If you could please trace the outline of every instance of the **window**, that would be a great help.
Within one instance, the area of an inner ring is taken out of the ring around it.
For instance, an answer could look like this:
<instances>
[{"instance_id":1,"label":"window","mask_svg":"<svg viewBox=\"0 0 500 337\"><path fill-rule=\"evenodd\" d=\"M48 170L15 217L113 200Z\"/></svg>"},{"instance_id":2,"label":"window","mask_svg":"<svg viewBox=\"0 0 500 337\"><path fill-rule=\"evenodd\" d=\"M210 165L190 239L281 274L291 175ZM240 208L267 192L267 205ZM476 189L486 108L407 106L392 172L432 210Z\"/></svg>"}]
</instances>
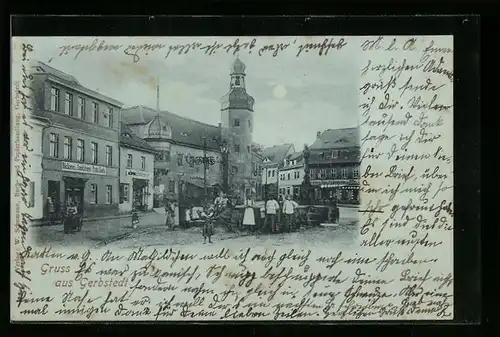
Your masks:
<instances>
[{"instance_id":1,"label":"window","mask_svg":"<svg viewBox=\"0 0 500 337\"><path fill-rule=\"evenodd\" d=\"M98 162L98 144L94 142L91 142L92 158L92 162L93 164L97 164Z\"/></svg>"},{"instance_id":2,"label":"window","mask_svg":"<svg viewBox=\"0 0 500 337\"><path fill-rule=\"evenodd\" d=\"M85 99L82 97L78 97L77 104L78 119L79 118L85 120Z\"/></svg>"},{"instance_id":3,"label":"window","mask_svg":"<svg viewBox=\"0 0 500 337\"><path fill-rule=\"evenodd\" d=\"M111 204L112 202L112 186L110 185L106 185L106 202L107 204Z\"/></svg>"},{"instance_id":4,"label":"window","mask_svg":"<svg viewBox=\"0 0 500 337\"><path fill-rule=\"evenodd\" d=\"M146 158L143 156L141 156L141 168L142 170L146 170Z\"/></svg>"},{"instance_id":5,"label":"window","mask_svg":"<svg viewBox=\"0 0 500 337\"><path fill-rule=\"evenodd\" d=\"M112 108L108 108L108 127L112 128L113 126L113 121L114 123L113 116L114 118L113 114L113 110Z\"/></svg>"},{"instance_id":6,"label":"window","mask_svg":"<svg viewBox=\"0 0 500 337\"><path fill-rule=\"evenodd\" d=\"M64 139L64 159L71 160L72 158L72 138L67 136L65 136Z\"/></svg>"},{"instance_id":7,"label":"window","mask_svg":"<svg viewBox=\"0 0 500 337\"><path fill-rule=\"evenodd\" d=\"M354 167L353 170L353 178L359 178L359 167Z\"/></svg>"},{"instance_id":8,"label":"window","mask_svg":"<svg viewBox=\"0 0 500 337\"><path fill-rule=\"evenodd\" d=\"M346 177L347 179L348 172L347 168L342 168L341 171L341 178L345 179Z\"/></svg>"},{"instance_id":9,"label":"window","mask_svg":"<svg viewBox=\"0 0 500 337\"><path fill-rule=\"evenodd\" d=\"M238 119L234 119L233 125L235 126L233 127L239 127L240 125L240 120Z\"/></svg>"},{"instance_id":10,"label":"window","mask_svg":"<svg viewBox=\"0 0 500 337\"><path fill-rule=\"evenodd\" d=\"M235 144L234 147L234 152L239 153L240 151L240 145L239 144Z\"/></svg>"},{"instance_id":11,"label":"window","mask_svg":"<svg viewBox=\"0 0 500 337\"><path fill-rule=\"evenodd\" d=\"M112 166L112 147L110 146L106 146L106 165L108 166Z\"/></svg>"},{"instance_id":12,"label":"window","mask_svg":"<svg viewBox=\"0 0 500 337\"><path fill-rule=\"evenodd\" d=\"M271 176L274 177L275 176L275 172L274 168L271 172Z\"/></svg>"},{"instance_id":13,"label":"window","mask_svg":"<svg viewBox=\"0 0 500 337\"><path fill-rule=\"evenodd\" d=\"M333 159L337 159L338 157L338 150L332 150L332 155L331 155Z\"/></svg>"},{"instance_id":14,"label":"window","mask_svg":"<svg viewBox=\"0 0 500 337\"><path fill-rule=\"evenodd\" d=\"M235 81L235 85L239 86L240 84L240 77L238 77L240 76L236 77Z\"/></svg>"},{"instance_id":15,"label":"window","mask_svg":"<svg viewBox=\"0 0 500 337\"><path fill-rule=\"evenodd\" d=\"M179 166L183 166L183 154L179 153L178 155L177 153L177 165Z\"/></svg>"},{"instance_id":16,"label":"window","mask_svg":"<svg viewBox=\"0 0 500 337\"><path fill-rule=\"evenodd\" d=\"M337 175L336 169L334 168L333 168L330 170L331 176L334 180L335 179Z\"/></svg>"},{"instance_id":17,"label":"window","mask_svg":"<svg viewBox=\"0 0 500 337\"><path fill-rule=\"evenodd\" d=\"M326 178L327 172L326 174L326 169L320 169L319 172L319 178L323 178L322 179Z\"/></svg>"},{"instance_id":18,"label":"window","mask_svg":"<svg viewBox=\"0 0 500 337\"><path fill-rule=\"evenodd\" d=\"M121 183L120 186L120 203L128 202L129 200L129 184Z\"/></svg>"},{"instance_id":19,"label":"window","mask_svg":"<svg viewBox=\"0 0 500 337\"><path fill-rule=\"evenodd\" d=\"M248 128L251 128L252 122L251 124L251 120L248 120Z\"/></svg>"},{"instance_id":20,"label":"window","mask_svg":"<svg viewBox=\"0 0 500 337\"><path fill-rule=\"evenodd\" d=\"M99 122L99 107L98 103L94 102L92 102L92 122L98 124Z\"/></svg>"},{"instance_id":21,"label":"window","mask_svg":"<svg viewBox=\"0 0 500 337\"><path fill-rule=\"evenodd\" d=\"M232 166L232 172L233 174L237 174L238 172L238 167L236 166Z\"/></svg>"},{"instance_id":22,"label":"window","mask_svg":"<svg viewBox=\"0 0 500 337\"><path fill-rule=\"evenodd\" d=\"M84 140L80 139L77 139L76 157L76 160L82 162L84 161Z\"/></svg>"},{"instance_id":23,"label":"window","mask_svg":"<svg viewBox=\"0 0 500 337\"><path fill-rule=\"evenodd\" d=\"M97 204L97 184L91 184L91 190L90 188L91 194L90 203L95 204Z\"/></svg>"},{"instance_id":24,"label":"window","mask_svg":"<svg viewBox=\"0 0 500 337\"><path fill-rule=\"evenodd\" d=\"M289 195L290 195L290 191L291 191L290 187L287 187L287 189L286 194Z\"/></svg>"},{"instance_id":25,"label":"window","mask_svg":"<svg viewBox=\"0 0 500 337\"><path fill-rule=\"evenodd\" d=\"M50 152L50 156L56 158L58 157L59 149L59 135L54 133L51 133L50 136L50 146L49 150Z\"/></svg>"},{"instance_id":26,"label":"window","mask_svg":"<svg viewBox=\"0 0 500 337\"><path fill-rule=\"evenodd\" d=\"M287 180L290 180L291 178L291 176L289 172L287 175Z\"/></svg>"},{"instance_id":27,"label":"window","mask_svg":"<svg viewBox=\"0 0 500 337\"><path fill-rule=\"evenodd\" d=\"M309 173L311 179L315 179L316 177L316 171L315 169L311 169L310 168Z\"/></svg>"},{"instance_id":28,"label":"window","mask_svg":"<svg viewBox=\"0 0 500 337\"><path fill-rule=\"evenodd\" d=\"M69 93L65 93L65 102L64 113L71 116L73 115L73 95Z\"/></svg>"},{"instance_id":29,"label":"window","mask_svg":"<svg viewBox=\"0 0 500 337\"><path fill-rule=\"evenodd\" d=\"M132 154L128 154L127 157L127 168L132 168L133 158Z\"/></svg>"},{"instance_id":30,"label":"window","mask_svg":"<svg viewBox=\"0 0 500 337\"><path fill-rule=\"evenodd\" d=\"M169 193L175 193L175 181L171 180L170 182L169 180L169 184L168 187Z\"/></svg>"},{"instance_id":31,"label":"window","mask_svg":"<svg viewBox=\"0 0 500 337\"><path fill-rule=\"evenodd\" d=\"M33 181L29 181L28 188L28 207L31 208L35 206L35 182Z\"/></svg>"},{"instance_id":32,"label":"window","mask_svg":"<svg viewBox=\"0 0 500 337\"><path fill-rule=\"evenodd\" d=\"M247 152L250 153L250 146L247 146Z\"/></svg>"},{"instance_id":33,"label":"window","mask_svg":"<svg viewBox=\"0 0 500 337\"><path fill-rule=\"evenodd\" d=\"M51 96L50 107L52 111L60 112L60 91L58 88L52 87L51 90Z\"/></svg>"},{"instance_id":34,"label":"window","mask_svg":"<svg viewBox=\"0 0 500 337\"><path fill-rule=\"evenodd\" d=\"M267 174L268 172L268 177L271 177L271 170L266 170L268 171Z\"/></svg>"}]
</instances>

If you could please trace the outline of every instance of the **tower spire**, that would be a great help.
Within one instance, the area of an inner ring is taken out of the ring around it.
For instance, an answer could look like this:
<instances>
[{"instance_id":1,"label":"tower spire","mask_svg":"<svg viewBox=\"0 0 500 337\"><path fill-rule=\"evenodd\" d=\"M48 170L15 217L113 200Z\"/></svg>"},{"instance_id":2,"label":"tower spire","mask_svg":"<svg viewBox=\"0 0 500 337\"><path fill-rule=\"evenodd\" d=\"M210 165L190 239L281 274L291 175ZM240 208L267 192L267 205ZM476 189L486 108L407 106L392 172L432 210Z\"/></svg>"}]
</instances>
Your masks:
<instances>
[{"instance_id":1,"label":"tower spire","mask_svg":"<svg viewBox=\"0 0 500 337\"><path fill-rule=\"evenodd\" d=\"M159 76L157 76L157 98L156 96L157 100L156 105L157 116L161 115L160 114L160 103L159 99L160 101L159 94Z\"/></svg>"}]
</instances>

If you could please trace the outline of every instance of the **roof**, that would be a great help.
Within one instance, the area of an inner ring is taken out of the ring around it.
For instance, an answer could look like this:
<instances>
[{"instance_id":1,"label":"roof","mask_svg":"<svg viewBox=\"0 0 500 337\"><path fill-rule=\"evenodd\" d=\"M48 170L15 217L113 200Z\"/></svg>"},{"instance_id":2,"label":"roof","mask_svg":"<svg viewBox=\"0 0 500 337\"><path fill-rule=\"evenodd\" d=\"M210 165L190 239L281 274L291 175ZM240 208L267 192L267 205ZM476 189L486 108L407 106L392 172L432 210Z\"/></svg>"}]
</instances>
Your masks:
<instances>
[{"instance_id":1,"label":"roof","mask_svg":"<svg viewBox=\"0 0 500 337\"><path fill-rule=\"evenodd\" d=\"M359 128L329 129L323 132L314 142L310 147L310 149L330 149L352 147L360 147L360 141Z\"/></svg>"},{"instance_id":2,"label":"roof","mask_svg":"<svg viewBox=\"0 0 500 337\"><path fill-rule=\"evenodd\" d=\"M207 148L210 149L220 151L220 145L213 139L219 139L221 135L221 130L218 126L207 124L201 122L177 115L164 110L159 112L162 120L168 122L172 132L172 141L180 143L187 144L199 147L203 146L204 139L207 139ZM140 124L144 125L151 121L158 113L156 110L143 106L135 106L123 109L121 114L123 122L128 125L136 125Z\"/></svg>"},{"instance_id":3,"label":"roof","mask_svg":"<svg viewBox=\"0 0 500 337\"><path fill-rule=\"evenodd\" d=\"M294 144L287 143L285 144L279 145L275 145L271 147L264 148L261 154L265 161L266 158L270 160L273 164L280 163L283 161L287 153L293 145Z\"/></svg>"},{"instance_id":4,"label":"roof","mask_svg":"<svg viewBox=\"0 0 500 337\"><path fill-rule=\"evenodd\" d=\"M145 125L144 129L144 139L172 139L172 132L169 124L167 120L163 117L157 114L150 122Z\"/></svg>"},{"instance_id":5,"label":"roof","mask_svg":"<svg viewBox=\"0 0 500 337\"><path fill-rule=\"evenodd\" d=\"M303 153L304 152L294 152L290 154L285 158L288 160L298 160L302 159Z\"/></svg>"},{"instance_id":6,"label":"roof","mask_svg":"<svg viewBox=\"0 0 500 337\"><path fill-rule=\"evenodd\" d=\"M34 75L36 72L51 75L63 84L67 85L86 94L120 107L123 106L123 103L115 99L102 94L94 90L88 88L82 85L74 76L52 67L40 61L34 61L32 66L35 70Z\"/></svg>"},{"instance_id":7,"label":"roof","mask_svg":"<svg viewBox=\"0 0 500 337\"><path fill-rule=\"evenodd\" d=\"M244 63L237 57L235 61L233 63L231 71L231 74L240 74L244 75L245 73L246 67Z\"/></svg>"},{"instance_id":8,"label":"roof","mask_svg":"<svg viewBox=\"0 0 500 337\"><path fill-rule=\"evenodd\" d=\"M221 102L227 104L224 109L232 108L237 109L247 109L253 111L255 102L255 100L252 96L247 93L245 88L239 87L232 87L228 93L221 97Z\"/></svg>"},{"instance_id":9,"label":"roof","mask_svg":"<svg viewBox=\"0 0 500 337\"><path fill-rule=\"evenodd\" d=\"M154 148L153 148L145 141L133 133L131 129L127 127L124 123L120 122L120 136L119 140L121 145L129 146L129 147L148 152L156 152Z\"/></svg>"}]
</instances>

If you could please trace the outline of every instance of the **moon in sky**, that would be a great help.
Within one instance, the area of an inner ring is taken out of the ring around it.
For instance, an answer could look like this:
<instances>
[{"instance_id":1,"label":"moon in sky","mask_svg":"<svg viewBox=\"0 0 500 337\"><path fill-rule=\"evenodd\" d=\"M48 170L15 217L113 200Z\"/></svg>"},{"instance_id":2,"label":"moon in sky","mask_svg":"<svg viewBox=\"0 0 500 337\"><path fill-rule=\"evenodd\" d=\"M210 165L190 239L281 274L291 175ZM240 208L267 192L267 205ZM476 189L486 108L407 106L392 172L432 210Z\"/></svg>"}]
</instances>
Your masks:
<instances>
[{"instance_id":1,"label":"moon in sky","mask_svg":"<svg viewBox=\"0 0 500 337\"><path fill-rule=\"evenodd\" d=\"M280 85L276 85L273 90L273 93L274 97L281 99L285 97L287 94L286 88L284 86Z\"/></svg>"}]
</instances>

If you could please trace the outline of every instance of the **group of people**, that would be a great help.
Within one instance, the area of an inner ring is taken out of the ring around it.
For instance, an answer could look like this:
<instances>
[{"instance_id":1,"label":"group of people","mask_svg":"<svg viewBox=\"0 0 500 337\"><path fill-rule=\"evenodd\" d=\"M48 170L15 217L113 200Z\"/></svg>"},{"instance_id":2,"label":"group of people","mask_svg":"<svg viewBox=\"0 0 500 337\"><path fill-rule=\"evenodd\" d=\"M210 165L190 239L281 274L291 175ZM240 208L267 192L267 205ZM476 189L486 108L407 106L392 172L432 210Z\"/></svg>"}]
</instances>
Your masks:
<instances>
[{"instance_id":1,"label":"group of people","mask_svg":"<svg viewBox=\"0 0 500 337\"><path fill-rule=\"evenodd\" d=\"M269 229L270 233L277 233L278 231L277 224L278 222L283 225L289 231L295 230L296 217L295 215L299 205L292 199L291 195L287 195L281 206L274 196L270 197L265 206L265 227Z\"/></svg>"}]
</instances>

